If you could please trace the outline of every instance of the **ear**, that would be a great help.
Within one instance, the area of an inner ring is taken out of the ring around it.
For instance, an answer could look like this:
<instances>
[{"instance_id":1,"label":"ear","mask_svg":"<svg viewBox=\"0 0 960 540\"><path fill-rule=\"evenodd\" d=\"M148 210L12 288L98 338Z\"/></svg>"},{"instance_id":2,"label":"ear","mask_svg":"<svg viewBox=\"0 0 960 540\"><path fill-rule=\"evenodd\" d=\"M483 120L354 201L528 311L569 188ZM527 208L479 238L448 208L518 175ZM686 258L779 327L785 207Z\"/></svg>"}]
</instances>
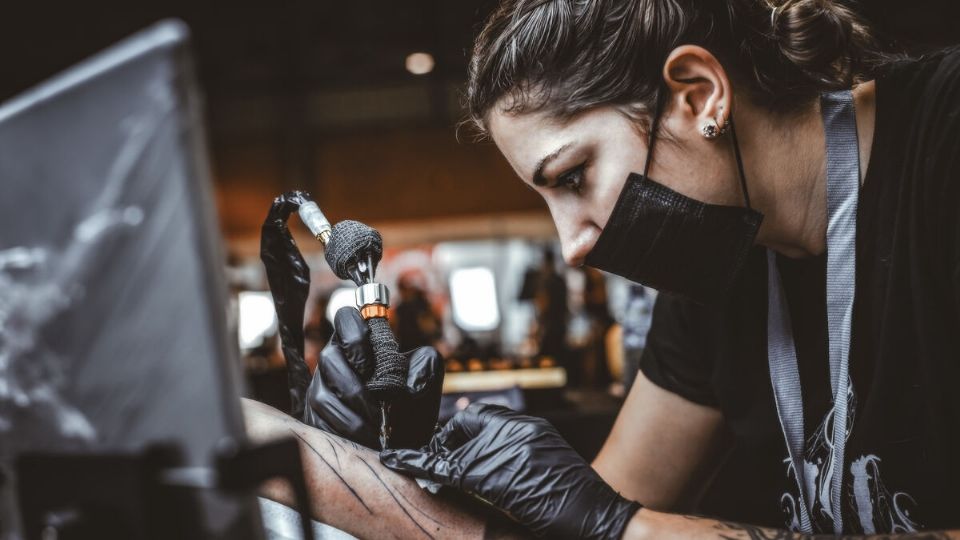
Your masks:
<instances>
[{"instance_id":1,"label":"ear","mask_svg":"<svg viewBox=\"0 0 960 540\"><path fill-rule=\"evenodd\" d=\"M699 130L706 122L715 121L720 128L726 126L732 111L732 85L723 67L713 54L702 47L694 45L682 45L673 50L664 64L663 75L666 85L671 91L670 109L672 114L680 113L682 118L688 119L692 124L693 129Z\"/></svg>"}]
</instances>

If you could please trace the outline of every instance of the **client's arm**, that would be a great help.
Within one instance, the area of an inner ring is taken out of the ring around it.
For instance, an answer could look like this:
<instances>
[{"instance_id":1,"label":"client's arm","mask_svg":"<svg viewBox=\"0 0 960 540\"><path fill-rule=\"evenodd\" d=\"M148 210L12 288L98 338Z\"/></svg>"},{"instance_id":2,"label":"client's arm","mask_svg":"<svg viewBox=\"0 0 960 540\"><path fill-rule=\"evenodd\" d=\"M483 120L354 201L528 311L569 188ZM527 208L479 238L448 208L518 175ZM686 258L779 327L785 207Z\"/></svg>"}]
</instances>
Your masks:
<instances>
[{"instance_id":1,"label":"client's arm","mask_svg":"<svg viewBox=\"0 0 960 540\"><path fill-rule=\"evenodd\" d=\"M273 408L244 398L243 407L247 432L252 441L260 442L294 435L300 442L306 480L312 499L312 518L362 538L503 538L517 535L490 524L483 518L463 506L425 492L411 479L399 475L381 466L377 453L342 438L308 426ZM293 496L284 481L266 483L261 495L284 504L293 506Z\"/></svg>"}]
</instances>

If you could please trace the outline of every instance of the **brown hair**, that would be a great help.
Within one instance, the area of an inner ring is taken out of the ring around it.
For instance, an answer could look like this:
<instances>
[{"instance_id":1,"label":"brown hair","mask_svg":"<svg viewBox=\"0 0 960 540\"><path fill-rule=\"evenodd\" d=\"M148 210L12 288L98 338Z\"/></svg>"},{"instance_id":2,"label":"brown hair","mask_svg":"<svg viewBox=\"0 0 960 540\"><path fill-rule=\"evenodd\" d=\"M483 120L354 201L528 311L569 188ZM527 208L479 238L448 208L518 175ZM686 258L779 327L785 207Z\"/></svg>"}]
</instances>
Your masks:
<instances>
[{"instance_id":1,"label":"brown hair","mask_svg":"<svg viewBox=\"0 0 960 540\"><path fill-rule=\"evenodd\" d=\"M467 89L467 105L472 122L484 132L486 115L496 105L508 113L544 111L563 119L596 106L613 104L645 126L647 112L653 108L662 80L662 67L669 53L680 44L697 44L711 51L721 62L736 85L755 102L776 112L790 112L810 103L821 91L846 88L867 76L886 58L878 50L866 24L849 8L833 0L504 0L489 18L474 43Z\"/></svg>"}]
</instances>

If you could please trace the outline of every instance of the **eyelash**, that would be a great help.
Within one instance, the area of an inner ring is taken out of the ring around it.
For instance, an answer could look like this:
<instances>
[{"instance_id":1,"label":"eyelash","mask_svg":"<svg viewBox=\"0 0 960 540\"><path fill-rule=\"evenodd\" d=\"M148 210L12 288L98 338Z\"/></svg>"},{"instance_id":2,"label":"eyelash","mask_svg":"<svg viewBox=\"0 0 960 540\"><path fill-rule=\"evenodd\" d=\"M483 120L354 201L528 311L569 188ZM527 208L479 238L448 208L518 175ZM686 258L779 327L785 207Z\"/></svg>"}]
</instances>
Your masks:
<instances>
[{"instance_id":1,"label":"eyelash","mask_svg":"<svg viewBox=\"0 0 960 540\"><path fill-rule=\"evenodd\" d=\"M558 177L558 181L556 187L560 187L567 188L578 194L582 192L584 185L584 177L583 173L585 168L585 164L581 164L565 172Z\"/></svg>"}]
</instances>

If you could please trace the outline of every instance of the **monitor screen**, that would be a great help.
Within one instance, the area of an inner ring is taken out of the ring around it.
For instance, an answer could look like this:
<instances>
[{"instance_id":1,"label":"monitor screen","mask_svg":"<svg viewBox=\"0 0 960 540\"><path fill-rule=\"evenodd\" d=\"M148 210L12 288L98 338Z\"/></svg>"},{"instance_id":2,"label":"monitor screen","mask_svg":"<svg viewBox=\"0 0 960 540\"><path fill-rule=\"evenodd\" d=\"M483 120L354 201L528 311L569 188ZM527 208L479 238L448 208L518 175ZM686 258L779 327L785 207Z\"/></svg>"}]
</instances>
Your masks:
<instances>
[{"instance_id":1,"label":"monitor screen","mask_svg":"<svg viewBox=\"0 0 960 540\"><path fill-rule=\"evenodd\" d=\"M198 97L187 48L188 30L178 22L163 22L128 39L0 107L0 393L0 462L8 479L12 478L12 460L20 453L42 451L136 451L160 440L181 447L189 465L210 465L216 445L244 437L238 387L237 337L228 335L220 237L216 229ZM231 537L248 538L255 501L212 496L205 507L209 529ZM14 482L0 482L0 523L9 528L16 518Z\"/></svg>"}]
</instances>

